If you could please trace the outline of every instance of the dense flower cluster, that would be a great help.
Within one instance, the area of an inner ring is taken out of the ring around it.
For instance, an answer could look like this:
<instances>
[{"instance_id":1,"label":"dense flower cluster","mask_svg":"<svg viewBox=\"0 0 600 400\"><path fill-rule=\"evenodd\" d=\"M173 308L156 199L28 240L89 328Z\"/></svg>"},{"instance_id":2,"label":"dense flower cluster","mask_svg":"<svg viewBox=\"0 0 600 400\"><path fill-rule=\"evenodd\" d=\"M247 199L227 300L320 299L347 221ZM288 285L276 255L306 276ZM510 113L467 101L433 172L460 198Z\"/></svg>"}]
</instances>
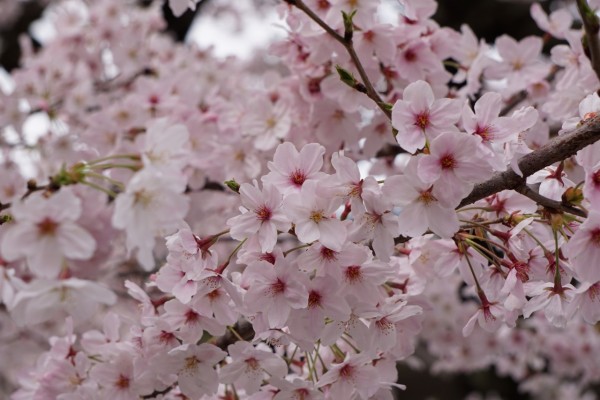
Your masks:
<instances>
[{"instance_id":1,"label":"dense flower cluster","mask_svg":"<svg viewBox=\"0 0 600 400\"><path fill-rule=\"evenodd\" d=\"M456 31L434 23L435 0L403 0L394 25L378 20L379 0L283 0L276 6L289 31L287 39L272 45L269 52L281 61L277 67L218 59L195 46L176 44L161 32L163 25L157 6L141 8L127 2L64 0L53 3L46 16L56 33L37 53L26 47L22 67L11 75L13 89L0 94L1 159L0 192L0 355L0 371L16 388L11 399L304 399L392 399L392 388L405 389L395 363L426 366L434 373L475 371L492 366L537 398L582 398L590 385L600 383L600 337L594 327L600 320L600 144L583 145L533 171L521 159L551 145L551 136L567 137L598 122L600 81L581 41L585 29L572 29L574 16L565 8L548 15L535 3L530 12L540 28L559 42L544 56L540 36L516 40L504 35L491 44L479 40L467 25ZM475 190L503 173L520 177L520 184L464 202ZM27 131L31 117L47 119L46 132L36 140ZM197 6L195 0L169 0L175 15Z\"/></svg>"}]
</instances>

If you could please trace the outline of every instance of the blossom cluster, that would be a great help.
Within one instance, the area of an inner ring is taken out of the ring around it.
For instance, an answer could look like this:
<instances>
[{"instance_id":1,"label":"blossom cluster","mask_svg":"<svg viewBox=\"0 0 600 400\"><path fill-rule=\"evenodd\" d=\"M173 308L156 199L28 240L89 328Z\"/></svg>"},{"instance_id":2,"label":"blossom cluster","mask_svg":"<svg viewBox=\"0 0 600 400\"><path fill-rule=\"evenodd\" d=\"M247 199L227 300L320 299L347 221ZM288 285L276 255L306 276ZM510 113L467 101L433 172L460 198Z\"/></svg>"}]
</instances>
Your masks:
<instances>
[{"instance_id":1,"label":"blossom cluster","mask_svg":"<svg viewBox=\"0 0 600 400\"><path fill-rule=\"evenodd\" d=\"M398 361L436 373L467 373L491 367L518 382L521 389L538 398L581 398L600 380L600 338L593 326L600 321L600 143L584 146L531 172L523 161L556 142L598 125L600 81L581 39L585 28L573 29L575 16L566 8L547 15L537 3L531 7L532 17L548 39L531 36L518 41L504 34L492 44L479 40L466 24L458 31L437 25L435 0L402 0L395 23L382 23L378 15L381 0L281 0L276 7L289 32L287 38L269 47L279 64L222 60L195 46L178 44L164 34L158 4L143 8L126 2L63 0L51 4L44 17L56 32L37 52L25 46L22 67L11 74L12 90L0 93L1 160L0 191L0 352L0 372L14 388L11 399L141 399L393 399L393 390L411 388L396 371ZM519 184L467 201L480 187L509 173L520 178ZM197 6L194 0L169 0L175 15ZM46 120L43 135L31 138L31 120ZM557 44L543 54L544 41L553 37Z\"/></svg>"}]
</instances>

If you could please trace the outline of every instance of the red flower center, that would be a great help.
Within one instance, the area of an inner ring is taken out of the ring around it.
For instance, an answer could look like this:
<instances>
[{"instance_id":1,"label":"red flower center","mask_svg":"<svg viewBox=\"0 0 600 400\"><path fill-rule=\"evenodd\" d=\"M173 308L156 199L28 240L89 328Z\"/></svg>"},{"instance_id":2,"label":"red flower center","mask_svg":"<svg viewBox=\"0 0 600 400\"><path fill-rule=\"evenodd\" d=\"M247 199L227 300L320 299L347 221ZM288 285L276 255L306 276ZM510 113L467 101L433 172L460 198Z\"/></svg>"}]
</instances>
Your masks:
<instances>
[{"instance_id":1,"label":"red flower center","mask_svg":"<svg viewBox=\"0 0 600 400\"><path fill-rule=\"evenodd\" d=\"M130 379L122 374L120 374L116 382L115 381L115 386L120 389L126 389L129 387L130 383Z\"/></svg>"},{"instance_id":2,"label":"red flower center","mask_svg":"<svg viewBox=\"0 0 600 400\"><path fill-rule=\"evenodd\" d=\"M429 118L429 113L426 111L416 115L414 125L418 126L420 129L424 130L428 127L430 123Z\"/></svg>"},{"instance_id":3,"label":"red flower center","mask_svg":"<svg viewBox=\"0 0 600 400\"><path fill-rule=\"evenodd\" d=\"M306 176L303 171L301 171L297 169L290 175L290 179L291 183L297 186L302 186L306 179Z\"/></svg>"},{"instance_id":4,"label":"red flower center","mask_svg":"<svg viewBox=\"0 0 600 400\"><path fill-rule=\"evenodd\" d=\"M257 217L260 221L266 221L270 220L272 215L271 211L266 205L262 205L259 209L255 210Z\"/></svg>"},{"instance_id":5,"label":"red flower center","mask_svg":"<svg viewBox=\"0 0 600 400\"><path fill-rule=\"evenodd\" d=\"M440 164L443 170L444 169L454 169L456 165L456 161L452 155L446 155L440 159Z\"/></svg>"},{"instance_id":6,"label":"red flower center","mask_svg":"<svg viewBox=\"0 0 600 400\"><path fill-rule=\"evenodd\" d=\"M58 223L47 217L45 219L37 224L38 230L38 232L40 236L44 236L48 235L51 236L55 234L58 227Z\"/></svg>"}]
</instances>

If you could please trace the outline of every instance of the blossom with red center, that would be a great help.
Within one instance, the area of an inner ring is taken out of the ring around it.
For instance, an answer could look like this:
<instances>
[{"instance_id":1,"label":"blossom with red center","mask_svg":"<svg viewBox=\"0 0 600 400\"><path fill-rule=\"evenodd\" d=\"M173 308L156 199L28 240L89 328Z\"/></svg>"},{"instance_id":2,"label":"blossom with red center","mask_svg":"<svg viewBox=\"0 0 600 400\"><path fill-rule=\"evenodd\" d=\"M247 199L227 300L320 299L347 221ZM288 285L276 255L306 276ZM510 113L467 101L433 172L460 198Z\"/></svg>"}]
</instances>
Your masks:
<instances>
[{"instance_id":1,"label":"blossom with red center","mask_svg":"<svg viewBox=\"0 0 600 400\"><path fill-rule=\"evenodd\" d=\"M305 308L308 302L308 293L303 283L303 275L298 268L283 257L277 257L274 266L265 261L258 261L249 265L244 273L244 278L250 285L244 297L244 301L250 311L265 313L270 328L278 328L283 326L287 320L292 309Z\"/></svg>"},{"instance_id":2,"label":"blossom with red center","mask_svg":"<svg viewBox=\"0 0 600 400\"><path fill-rule=\"evenodd\" d=\"M420 158L417 172L420 179L427 183L435 183L433 195L449 207L455 207L465 195L469 193L475 183L482 181L491 176L492 169L478 150L478 140L472 136L456 132L445 132L437 137L431 142L429 154Z\"/></svg>"},{"instance_id":3,"label":"blossom with red center","mask_svg":"<svg viewBox=\"0 0 600 400\"><path fill-rule=\"evenodd\" d=\"M235 384L236 389L243 389L249 396L259 390L262 384L263 380L271 377L278 378L282 378L287 374L288 368L284 360L271 352L268 346L264 345L255 347L247 342L239 341L228 346L228 351L231 357L231 361L220 369L219 378L220 383Z\"/></svg>"},{"instance_id":4,"label":"blossom with red center","mask_svg":"<svg viewBox=\"0 0 600 400\"><path fill-rule=\"evenodd\" d=\"M309 181L304 184L300 193L295 193L288 195L284 202L284 209L289 218L295 225L295 231L298 238L301 242L308 243L318 240L326 247L335 251L340 251L347 235L345 223L336 218L334 214L339 205L339 199L331 197L324 187L316 181Z\"/></svg>"},{"instance_id":5,"label":"blossom with red center","mask_svg":"<svg viewBox=\"0 0 600 400\"><path fill-rule=\"evenodd\" d=\"M320 378L317 384L318 387L330 386L328 392L331 398L342 399L348 399L355 398L356 394L360 398L365 400L371 397L379 388L380 380L377 371L371 363L371 359L366 354L352 354L349 352L344 361L338 364L333 364L327 373Z\"/></svg>"},{"instance_id":6,"label":"blossom with red center","mask_svg":"<svg viewBox=\"0 0 600 400\"><path fill-rule=\"evenodd\" d=\"M177 373L178 383L182 393L189 398L201 398L206 395L211 395L216 393L219 385L217 373L214 368L214 365L223 359L227 354L213 344L203 343L199 345L193 344L184 344L169 351L170 361L172 368Z\"/></svg>"},{"instance_id":7,"label":"blossom with red center","mask_svg":"<svg viewBox=\"0 0 600 400\"><path fill-rule=\"evenodd\" d=\"M66 259L81 260L91 258L96 248L96 241L90 234L76 223L82 213L81 201L69 188L63 188L57 193L47 198L38 193L31 195L25 201L12 204L11 211L15 224L9 224L0 244L0 250L3 258L7 261L14 261L24 257L30 270L37 276L49 278L54 278L58 276Z\"/></svg>"},{"instance_id":8,"label":"blossom with red center","mask_svg":"<svg viewBox=\"0 0 600 400\"><path fill-rule=\"evenodd\" d=\"M299 192L307 180L320 179L324 175L320 170L323 164L324 147L316 143L307 144L298 152L294 145L288 141L278 146L273 157L273 161L268 163L268 167L271 172L262 178L263 184L270 184L276 187L284 196L290 193Z\"/></svg>"},{"instance_id":9,"label":"blossom with red center","mask_svg":"<svg viewBox=\"0 0 600 400\"><path fill-rule=\"evenodd\" d=\"M417 172L419 161L423 156L411 159L405 170L405 174L388 177L383 187L383 192L393 204L402 207L398 221L400 234L414 237L422 235L429 229L443 238L449 238L458 230L459 226L458 218L453 206L440 201L437 188L438 184L431 185L420 179Z\"/></svg>"},{"instance_id":10,"label":"blossom with red center","mask_svg":"<svg viewBox=\"0 0 600 400\"><path fill-rule=\"evenodd\" d=\"M459 119L461 105L460 101L453 99L435 99L433 91L428 83L424 81L418 81L410 84L404 89L403 98L395 103L392 110L392 124L398 131L396 138L400 146L405 150L411 153L423 148L427 140L432 140L443 132L456 130L455 124Z\"/></svg>"},{"instance_id":11,"label":"blossom with red center","mask_svg":"<svg viewBox=\"0 0 600 400\"><path fill-rule=\"evenodd\" d=\"M262 190L258 188L258 184L255 180L253 185L245 183L240 186L240 197L243 205L246 211L239 215L228 220L227 224L231 227L230 232L231 236L235 239L240 240L251 237L256 236L263 252L268 252L272 251L277 241L277 231L286 232L290 229L291 225L287 217L282 211L282 203L283 199L281 194L273 185L265 185Z\"/></svg>"}]
</instances>

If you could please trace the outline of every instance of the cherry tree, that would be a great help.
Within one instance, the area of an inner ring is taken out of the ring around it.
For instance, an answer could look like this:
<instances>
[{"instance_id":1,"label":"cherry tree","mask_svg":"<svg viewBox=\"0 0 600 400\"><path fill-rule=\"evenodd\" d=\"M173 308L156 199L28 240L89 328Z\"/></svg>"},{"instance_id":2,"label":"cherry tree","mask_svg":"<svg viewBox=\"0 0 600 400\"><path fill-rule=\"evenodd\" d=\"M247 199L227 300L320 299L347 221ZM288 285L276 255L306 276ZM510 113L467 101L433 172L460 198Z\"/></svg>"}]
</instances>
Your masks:
<instances>
[{"instance_id":1,"label":"cherry tree","mask_svg":"<svg viewBox=\"0 0 600 400\"><path fill-rule=\"evenodd\" d=\"M384 0L280 0L272 2L288 35L268 48L278 64L217 58L210 49L175 42L163 33L164 23L157 3L144 8L117 0L56 0L45 17L55 34L38 49L23 41L21 66L10 74L8 86L0 94L0 360L11 399L393 399L393 392L412 387L395 368L400 363L437 373L467 373L493 368L498 375L511 377L532 398L595 398L590 388L600 383L600 337L595 326L600 320L600 44L599 1L577 0L577 13L567 7L548 14L536 3L530 15L545 35L517 40L504 34L491 43L480 40L466 24L458 31L438 25L432 18L438 6L434 0L398 0L397 15L383 22L378 11ZM168 0L175 16L198 6L196 0ZM36 120L44 126L44 133L32 138L30 131Z\"/></svg>"}]
</instances>

